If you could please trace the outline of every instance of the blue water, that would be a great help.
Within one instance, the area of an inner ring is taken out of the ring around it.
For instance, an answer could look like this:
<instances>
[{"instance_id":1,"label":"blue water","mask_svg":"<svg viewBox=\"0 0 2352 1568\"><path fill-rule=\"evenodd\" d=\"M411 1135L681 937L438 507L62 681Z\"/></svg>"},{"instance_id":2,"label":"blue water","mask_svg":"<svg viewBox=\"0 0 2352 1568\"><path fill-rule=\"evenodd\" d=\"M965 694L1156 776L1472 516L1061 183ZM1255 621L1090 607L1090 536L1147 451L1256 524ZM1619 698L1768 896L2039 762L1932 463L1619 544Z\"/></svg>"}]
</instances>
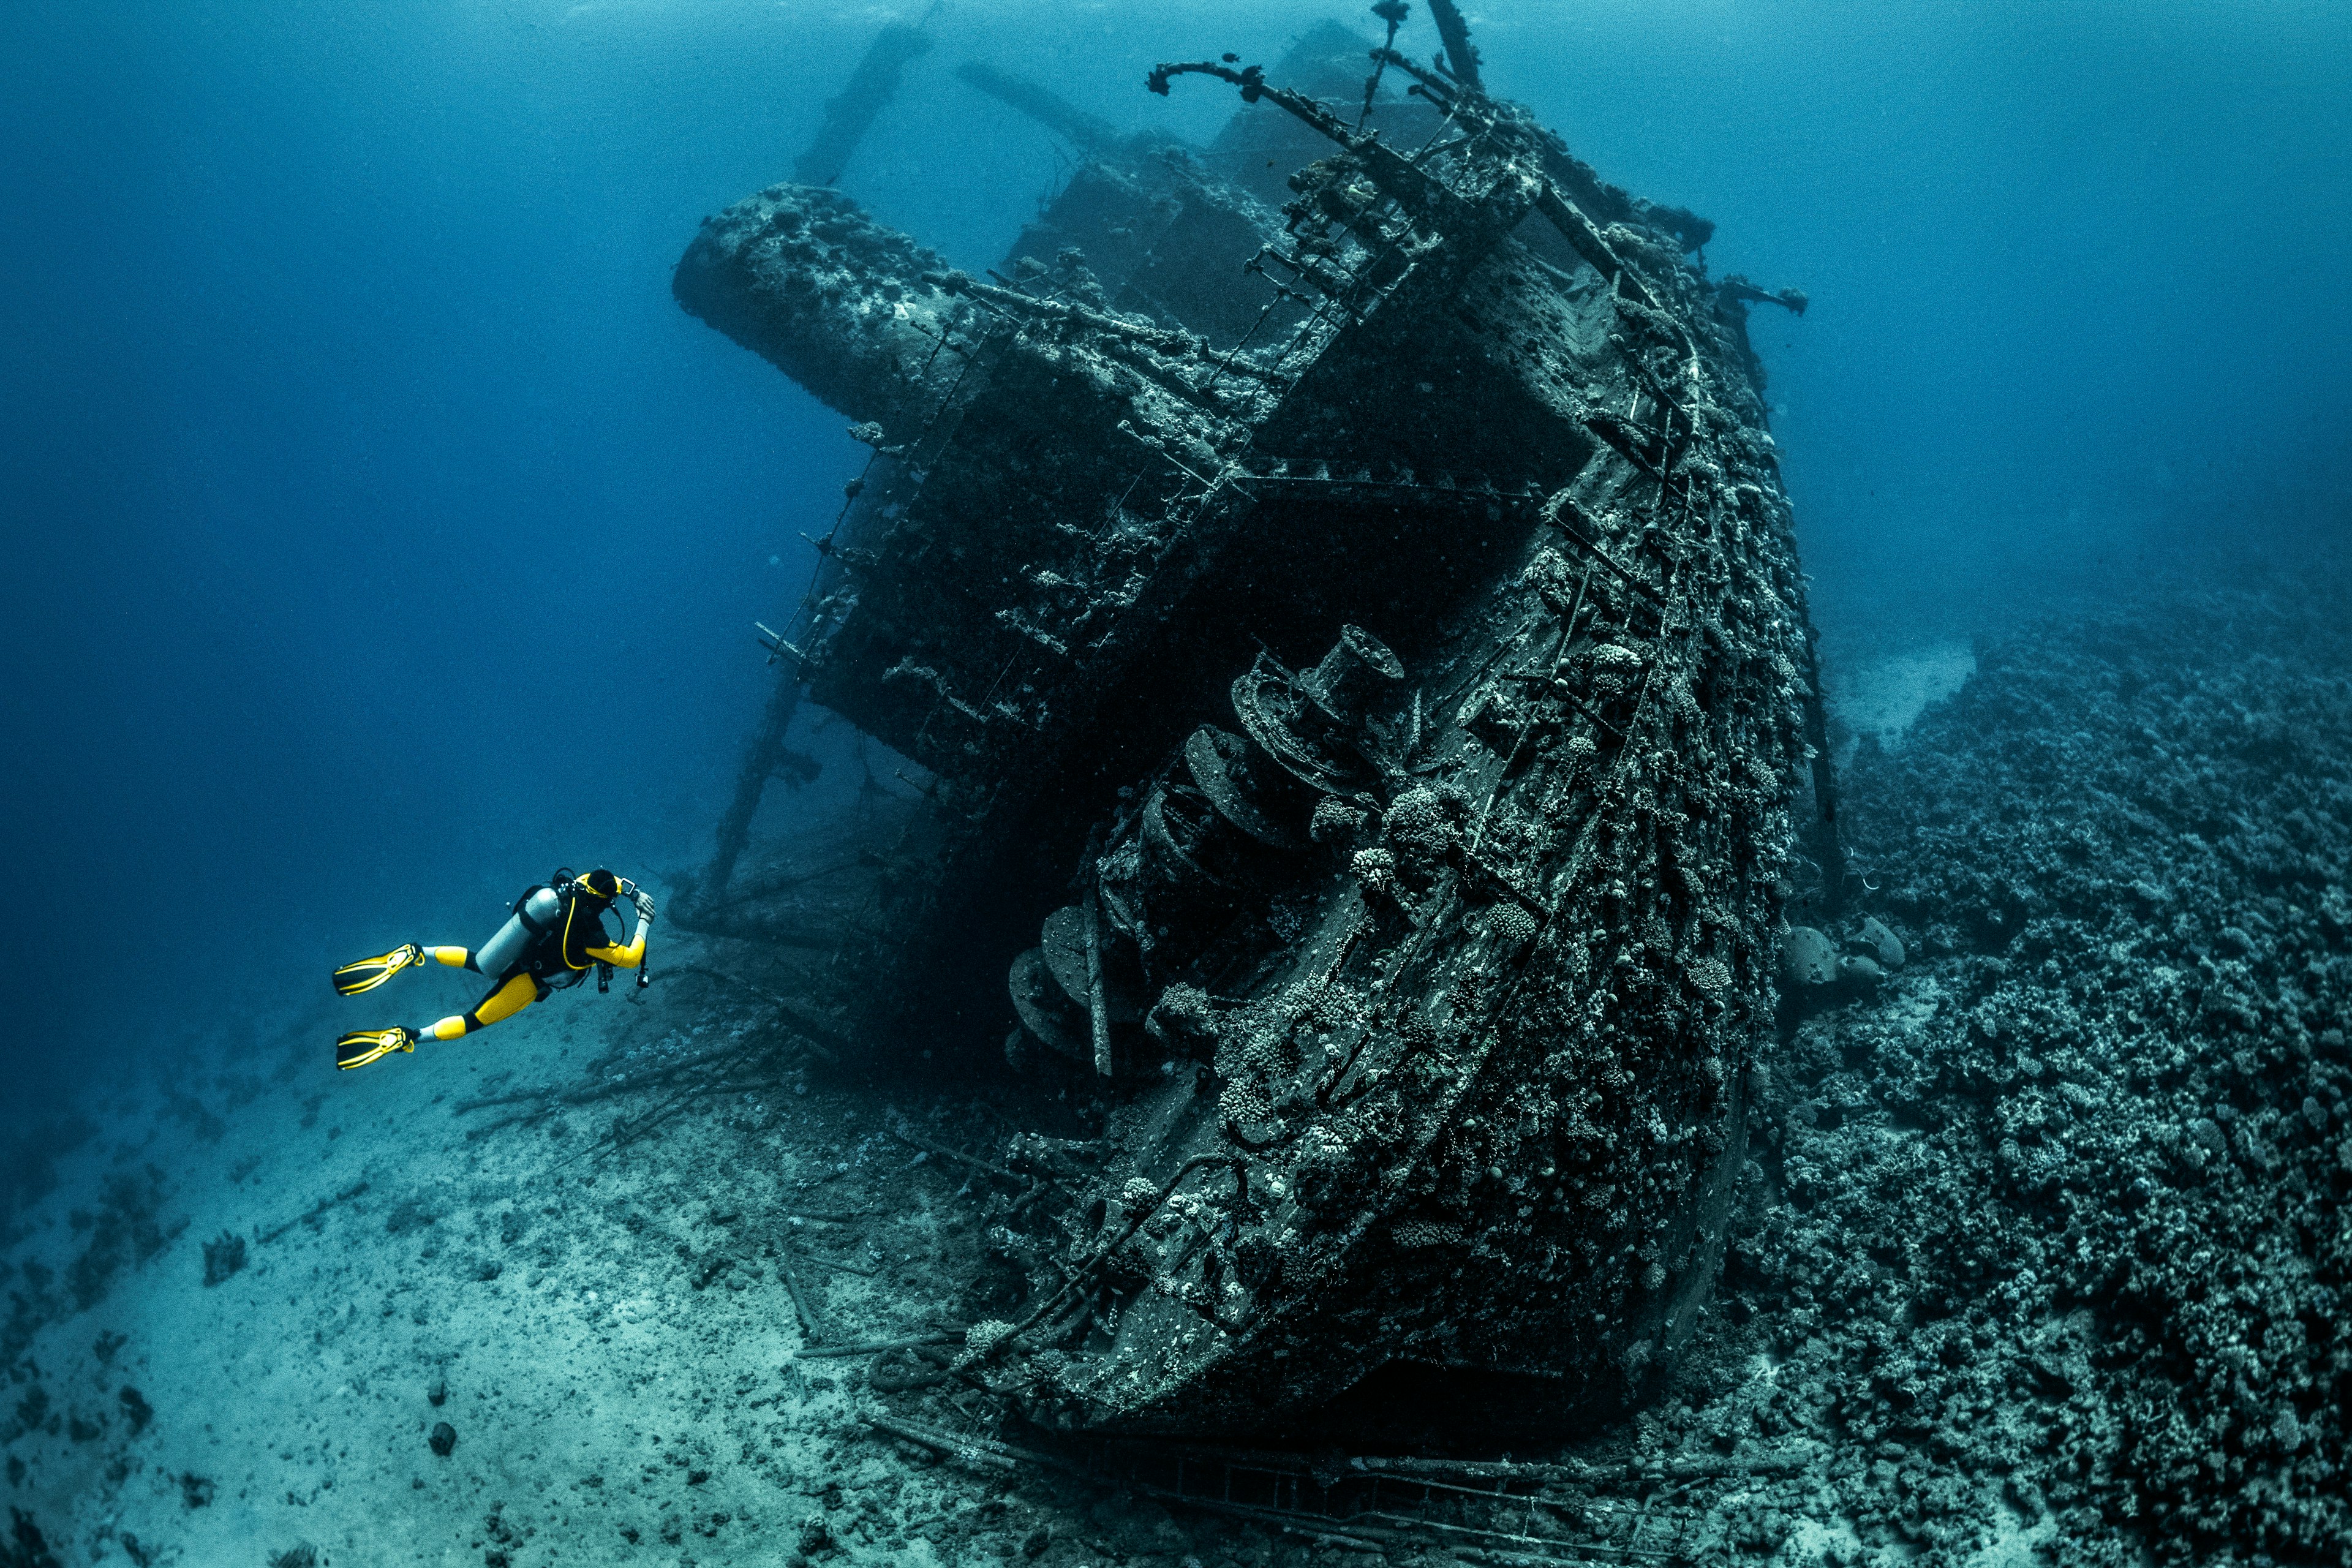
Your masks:
<instances>
[{"instance_id":1,"label":"blue water","mask_svg":"<svg viewBox=\"0 0 2352 1568\"><path fill-rule=\"evenodd\" d=\"M859 455L835 415L671 304L667 271L702 216L782 176L884 12L801 3L187 4L9 8L0 22L0 519L8 963L0 967L0 1059L13 1114L57 1103L78 1086L246 1047L284 995L320 993L328 963L404 937L477 942L515 888L564 861L657 872L698 861L769 679L749 625L786 609ZM1802 321L1760 311L1757 336L1832 652L1972 635L2053 593L2106 592L2227 551L2332 547L2352 499L2352 310L2338 275L2352 227L2352 11L2333 4L1496 4L1474 16L1494 90L1529 102L1610 178L1717 221L1710 265L1811 292ZM948 74L974 55L1040 78L1105 118L1207 137L1233 108L1223 92L1143 93L1149 64L1229 49L1263 60L1320 16L1373 26L1349 5L1048 5L952 0L931 21L937 43L845 174L844 188L970 268L992 263L1058 174L1055 144Z\"/></svg>"}]
</instances>

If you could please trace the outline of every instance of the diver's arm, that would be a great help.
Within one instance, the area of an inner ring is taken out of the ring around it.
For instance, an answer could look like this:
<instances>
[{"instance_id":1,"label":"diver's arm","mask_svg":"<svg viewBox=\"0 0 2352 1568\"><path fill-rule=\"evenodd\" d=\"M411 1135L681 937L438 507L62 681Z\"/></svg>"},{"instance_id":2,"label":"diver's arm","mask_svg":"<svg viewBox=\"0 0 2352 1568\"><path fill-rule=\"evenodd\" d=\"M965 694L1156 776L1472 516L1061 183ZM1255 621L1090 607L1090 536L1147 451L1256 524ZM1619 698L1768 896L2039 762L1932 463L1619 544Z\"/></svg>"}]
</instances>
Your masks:
<instances>
[{"instance_id":1,"label":"diver's arm","mask_svg":"<svg viewBox=\"0 0 2352 1568\"><path fill-rule=\"evenodd\" d=\"M592 947L586 950L590 958L619 967L635 968L643 963L650 927L655 914L654 901L650 897L633 889L639 918L631 943L625 947L615 946Z\"/></svg>"}]
</instances>

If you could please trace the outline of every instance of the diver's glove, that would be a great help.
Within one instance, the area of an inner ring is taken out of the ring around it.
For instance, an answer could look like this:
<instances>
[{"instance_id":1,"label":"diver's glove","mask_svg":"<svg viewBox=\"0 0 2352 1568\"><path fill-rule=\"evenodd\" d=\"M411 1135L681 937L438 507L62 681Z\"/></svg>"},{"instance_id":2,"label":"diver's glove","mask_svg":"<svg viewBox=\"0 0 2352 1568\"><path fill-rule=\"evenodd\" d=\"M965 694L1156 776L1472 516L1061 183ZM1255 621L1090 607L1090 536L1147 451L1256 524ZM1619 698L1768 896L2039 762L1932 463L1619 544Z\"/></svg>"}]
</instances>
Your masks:
<instances>
[{"instance_id":1,"label":"diver's glove","mask_svg":"<svg viewBox=\"0 0 2352 1568\"><path fill-rule=\"evenodd\" d=\"M640 918L649 923L655 919L656 911L655 900L647 894L640 890L633 890L633 898Z\"/></svg>"}]
</instances>

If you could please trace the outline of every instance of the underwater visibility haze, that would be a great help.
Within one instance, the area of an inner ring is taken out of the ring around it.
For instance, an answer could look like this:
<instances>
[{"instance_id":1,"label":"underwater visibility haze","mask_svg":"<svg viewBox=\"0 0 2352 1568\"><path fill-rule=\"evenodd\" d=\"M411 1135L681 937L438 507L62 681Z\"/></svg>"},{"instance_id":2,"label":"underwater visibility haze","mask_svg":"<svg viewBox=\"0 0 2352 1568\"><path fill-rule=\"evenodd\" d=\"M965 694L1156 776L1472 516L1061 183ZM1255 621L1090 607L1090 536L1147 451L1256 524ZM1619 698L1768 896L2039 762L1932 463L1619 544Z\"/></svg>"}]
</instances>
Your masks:
<instances>
[{"instance_id":1,"label":"underwater visibility haze","mask_svg":"<svg viewBox=\"0 0 2352 1568\"><path fill-rule=\"evenodd\" d=\"M377 8L330 2L15 10L0 180L0 489L15 952L0 976L0 1563L364 1563L2252 1562L2351 1561L2352 645L2343 627L2352 396L2352 16L2325 4L1044 4L473 3Z\"/></svg>"}]
</instances>

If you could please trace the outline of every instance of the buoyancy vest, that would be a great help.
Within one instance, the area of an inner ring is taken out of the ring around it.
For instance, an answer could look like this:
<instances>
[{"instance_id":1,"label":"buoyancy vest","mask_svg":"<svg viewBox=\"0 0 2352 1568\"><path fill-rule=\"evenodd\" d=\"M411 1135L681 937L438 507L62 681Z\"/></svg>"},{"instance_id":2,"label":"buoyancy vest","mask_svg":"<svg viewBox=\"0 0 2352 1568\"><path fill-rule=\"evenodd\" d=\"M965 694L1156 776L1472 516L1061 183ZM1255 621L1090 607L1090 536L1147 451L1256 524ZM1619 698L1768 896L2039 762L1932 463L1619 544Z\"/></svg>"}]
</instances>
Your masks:
<instances>
[{"instance_id":1,"label":"buoyancy vest","mask_svg":"<svg viewBox=\"0 0 2352 1568\"><path fill-rule=\"evenodd\" d=\"M476 967L497 981L527 973L550 990L574 985L597 961L589 956L588 949L613 944L601 918L612 903L576 880L561 886L533 885L516 900L509 920L476 954Z\"/></svg>"},{"instance_id":2,"label":"buoyancy vest","mask_svg":"<svg viewBox=\"0 0 2352 1568\"><path fill-rule=\"evenodd\" d=\"M589 949L612 945L612 940L603 924L603 916L612 901L591 891L583 883L574 882L555 890L561 902L561 920L534 943L528 960L532 973L543 983L558 988L576 984L596 961L589 956Z\"/></svg>"}]
</instances>

